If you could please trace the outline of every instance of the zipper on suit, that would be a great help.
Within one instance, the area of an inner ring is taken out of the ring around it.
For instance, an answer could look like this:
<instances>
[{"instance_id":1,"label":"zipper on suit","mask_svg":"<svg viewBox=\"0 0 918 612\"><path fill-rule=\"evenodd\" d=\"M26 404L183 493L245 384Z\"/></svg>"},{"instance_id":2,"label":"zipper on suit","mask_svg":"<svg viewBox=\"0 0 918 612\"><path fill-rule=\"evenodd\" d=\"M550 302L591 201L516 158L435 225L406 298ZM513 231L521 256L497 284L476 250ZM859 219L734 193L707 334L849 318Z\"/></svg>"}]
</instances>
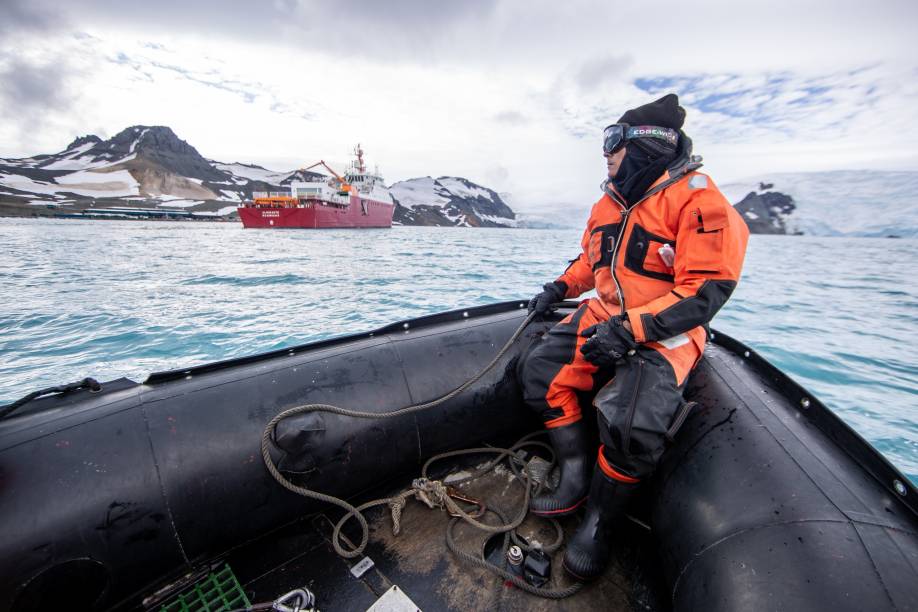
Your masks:
<instances>
[{"instance_id":1,"label":"zipper on suit","mask_svg":"<svg viewBox=\"0 0 918 612\"><path fill-rule=\"evenodd\" d=\"M618 204L621 209L620 213L622 217L619 233L613 248L610 269L611 275L616 288L616 293L620 303L620 315L625 317L626 311L625 300L621 286L617 278L615 271L617 263L617 255L626 227L631 212L635 210L637 206L650 197L684 177L686 173L682 173L665 181L646 193L630 208L625 206L616 193L610 187L609 192L611 198Z\"/></svg>"},{"instance_id":2,"label":"zipper on suit","mask_svg":"<svg viewBox=\"0 0 918 612\"><path fill-rule=\"evenodd\" d=\"M626 311L624 298L622 289L615 273L617 255L625 229L630 212L631 211L619 202L621 218L619 233L612 251L610 272L615 286L620 305L620 313L623 317Z\"/></svg>"},{"instance_id":3,"label":"zipper on suit","mask_svg":"<svg viewBox=\"0 0 918 612\"><path fill-rule=\"evenodd\" d=\"M630 440L635 410L641 382L644 360L639 358L637 362L638 367L636 376L634 388L626 417L626 427L622 437L623 441L623 451L627 453L630 446Z\"/></svg>"}]
</instances>

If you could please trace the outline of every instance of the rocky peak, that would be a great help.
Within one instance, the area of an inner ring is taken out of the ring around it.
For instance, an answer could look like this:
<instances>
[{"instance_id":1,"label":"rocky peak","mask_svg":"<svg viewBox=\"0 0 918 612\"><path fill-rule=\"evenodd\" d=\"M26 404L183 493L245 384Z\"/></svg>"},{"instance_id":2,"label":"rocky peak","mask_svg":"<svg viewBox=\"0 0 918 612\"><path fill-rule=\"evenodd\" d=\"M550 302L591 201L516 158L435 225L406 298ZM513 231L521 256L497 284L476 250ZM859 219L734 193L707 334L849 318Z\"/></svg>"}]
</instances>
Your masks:
<instances>
[{"instance_id":1,"label":"rocky peak","mask_svg":"<svg viewBox=\"0 0 918 612\"><path fill-rule=\"evenodd\" d=\"M107 141L101 141L88 151L95 159L114 162L134 155L137 159L150 161L170 172L186 177L214 181L226 180L227 174L216 169L193 147L179 137L167 126L145 126L139 125L126 128Z\"/></svg>"},{"instance_id":2,"label":"rocky peak","mask_svg":"<svg viewBox=\"0 0 918 612\"><path fill-rule=\"evenodd\" d=\"M179 138L168 126L134 126L125 130L115 136L113 140L119 140L128 142L136 141L138 151L169 152L179 155L201 157L195 148Z\"/></svg>"},{"instance_id":3,"label":"rocky peak","mask_svg":"<svg viewBox=\"0 0 918 612\"><path fill-rule=\"evenodd\" d=\"M65 151L69 151L76 148L84 145L90 143L94 145L102 142L98 136L92 135L85 135L77 138L66 147Z\"/></svg>"},{"instance_id":4,"label":"rocky peak","mask_svg":"<svg viewBox=\"0 0 918 612\"><path fill-rule=\"evenodd\" d=\"M472 182L462 177L441 176L436 179L436 183L439 187L436 193L448 198L461 210L490 216L514 219L515 215L511 208L506 204L498 193L491 189Z\"/></svg>"}]
</instances>

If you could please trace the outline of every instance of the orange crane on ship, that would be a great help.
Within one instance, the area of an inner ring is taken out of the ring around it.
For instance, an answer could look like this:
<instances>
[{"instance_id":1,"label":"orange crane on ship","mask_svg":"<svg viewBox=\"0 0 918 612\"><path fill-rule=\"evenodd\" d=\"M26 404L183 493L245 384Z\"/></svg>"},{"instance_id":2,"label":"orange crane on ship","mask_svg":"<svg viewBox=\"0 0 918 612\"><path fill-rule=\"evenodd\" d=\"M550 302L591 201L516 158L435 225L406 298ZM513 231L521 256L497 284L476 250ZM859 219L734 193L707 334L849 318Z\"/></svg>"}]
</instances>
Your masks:
<instances>
[{"instance_id":1,"label":"orange crane on ship","mask_svg":"<svg viewBox=\"0 0 918 612\"><path fill-rule=\"evenodd\" d=\"M265 196L253 198L253 204L257 207L267 206L284 207L295 207L298 202L298 198L293 195L285 195L268 193ZM350 195L352 186L327 163L323 159L307 167L300 168L296 171L302 171L307 172L316 167L322 166L333 175L338 184L338 194L344 196ZM360 171L364 173L364 167L362 159L363 151L358 144L354 151L358 155Z\"/></svg>"},{"instance_id":2,"label":"orange crane on ship","mask_svg":"<svg viewBox=\"0 0 918 612\"><path fill-rule=\"evenodd\" d=\"M302 171L308 171L318 166L322 166L332 174L339 183L339 193L344 194L350 193L351 185L323 160L319 160L319 161L307 167L299 169Z\"/></svg>"}]
</instances>

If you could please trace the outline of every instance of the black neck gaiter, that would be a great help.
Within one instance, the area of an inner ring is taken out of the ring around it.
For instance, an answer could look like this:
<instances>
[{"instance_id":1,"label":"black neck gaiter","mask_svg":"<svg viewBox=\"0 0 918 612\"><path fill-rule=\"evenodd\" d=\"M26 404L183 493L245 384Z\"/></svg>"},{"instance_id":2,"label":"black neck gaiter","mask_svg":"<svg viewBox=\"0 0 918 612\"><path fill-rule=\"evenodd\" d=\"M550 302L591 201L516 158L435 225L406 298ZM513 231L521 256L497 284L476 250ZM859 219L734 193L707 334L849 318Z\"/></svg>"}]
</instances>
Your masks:
<instances>
[{"instance_id":1,"label":"black neck gaiter","mask_svg":"<svg viewBox=\"0 0 918 612\"><path fill-rule=\"evenodd\" d=\"M622 196L629 207L639 201L649 188L664 172L669 164L675 160L677 153L661 154L651 153L632 141L626 148L626 154L616 175L612 180L613 185Z\"/></svg>"}]
</instances>

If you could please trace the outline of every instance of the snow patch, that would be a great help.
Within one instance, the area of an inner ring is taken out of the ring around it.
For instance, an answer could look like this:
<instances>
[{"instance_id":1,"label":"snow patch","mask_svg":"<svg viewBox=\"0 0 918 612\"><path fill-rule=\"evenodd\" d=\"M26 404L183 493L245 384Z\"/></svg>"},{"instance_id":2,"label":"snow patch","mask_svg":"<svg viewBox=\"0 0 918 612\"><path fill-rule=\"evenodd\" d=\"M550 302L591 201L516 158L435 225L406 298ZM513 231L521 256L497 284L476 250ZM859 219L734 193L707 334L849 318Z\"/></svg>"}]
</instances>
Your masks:
<instances>
[{"instance_id":1,"label":"snow patch","mask_svg":"<svg viewBox=\"0 0 918 612\"><path fill-rule=\"evenodd\" d=\"M221 208L216 211L195 211L193 214L198 217L204 216L213 217L224 217L236 211L237 211L238 207L234 206L230 206Z\"/></svg>"},{"instance_id":2,"label":"snow patch","mask_svg":"<svg viewBox=\"0 0 918 612\"><path fill-rule=\"evenodd\" d=\"M403 206L413 209L420 205L431 206L441 208L450 201L437 193L437 183L432 177L423 177L400 182L393 185L389 188L391 193L399 202Z\"/></svg>"},{"instance_id":3,"label":"snow patch","mask_svg":"<svg viewBox=\"0 0 918 612\"><path fill-rule=\"evenodd\" d=\"M126 170L121 170L102 173L90 170L79 171L58 177L54 180L60 185L95 185L91 188L102 191L115 190L132 187L136 190L137 183L131 174ZM137 195L136 191L130 195Z\"/></svg>"},{"instance_id":4,"label":"snow patch","mask_svg":"<svg viewBox=\"0 0 918 612\"><path fill-rule=\"evenodd\" d=\"M149 130L149 128L145 128L132 142L130 147L129 152L133 154L137 146L140 141Z\"/></svg>"},{"instance_id":5,"label":"snow patch","mask_svg":"<svg viewBox=\"0 0 918 612\"><path fill-rule=\"evenodd\" d=\"M455 224L460 224L461 220L465 219L465 215L460 211L456 210L452 208L446 208L442 210L442 215Z\"/></svg>"},{"instance_id":6,"label":"snow patch","mask_svg":"<svg viewBox=\"0 0 918 612\"><path fill-rule=\"evenodd\" d=\"M123 197L139 195L139 185L126 169L113 172L107 173L101 173L89 171L79 171L56 178L58 185L54 186L48 185L46 191L39 191L41 193L70 192L89 197ZM33 189L29 191L38 191Z\"/></svg>"},{"instance_id":7,"label":"snow patch","mask_svg":"<svg viewBox=\"0 0 918 612\"><path fill-rule=\"evenodd\" d=\"M515 219L509 219L505 217L490 215L480 214L479 212L478 216L482 221L486 221L508 227L517 227L517 223Z\"/></svg>"},{"instance_id":8,"label":"snow patch","mask_svg":"<svg viewBox=\"0 0 918 612\"><path fill-rule=\"evenodd\" d=\"M277 185L290 176L295 171L281 172L273 171L256 166L252 166L236 163L231 164L213 163L215 168L228 172L236 176L251 180L260 181ZM237 181L237 184L244 184L246 181Z\"/></svg>"},{"instance_id":9,"label":"snow patch","mask_svg":"<svg viewBox=\"0 0 918 612\"><path fill-rule=\"evenodd\" d=\"M105 168L132 160L136 158L136 154L132 154L121 159L113 161L109 160L105 160L93 161L93 157L67 158L56 161L42 167L42 169L51 170L72 170L79 171Z\"/></svg>"},{"instance_id":10,"label":"snow patch","mask_svg":"<svg viewBox=\"0 0 918 612\"><path fill-rule=\"evenodd\" d=\"M50 184L46 182L38 181L33 180L25 176L17 175L10 175L4 178L5 186L21 191L30 192L36 194L53 194L59 190L59 186Z\"/></svg>"},{"instance_id":11,"label":"snow patch","mask_svg":"<svg viewBox=\"0 0 918 612\"><path fill-rule=\"evenodd\" d=\"M455 177L440 177L436 182L438 183L450 193L455 196L463 198L474 199L480 197L493 202L493 199L489 191L480 187L468 185L465 180Z\"/></svg>"},{"instance_id":12,"label":"snow patch","mask_svg":"<svg viewBox=\"0 0 918 612\"><path fill-rule=\"evenodd\" d=\"M74 159L70 158L56 161L43 167L44 169L51 170L84 170L95 166L102 165L102 161L94 164L91 157L87 157L85 158L78 158Z\"/></svg>"}]
</instances>

